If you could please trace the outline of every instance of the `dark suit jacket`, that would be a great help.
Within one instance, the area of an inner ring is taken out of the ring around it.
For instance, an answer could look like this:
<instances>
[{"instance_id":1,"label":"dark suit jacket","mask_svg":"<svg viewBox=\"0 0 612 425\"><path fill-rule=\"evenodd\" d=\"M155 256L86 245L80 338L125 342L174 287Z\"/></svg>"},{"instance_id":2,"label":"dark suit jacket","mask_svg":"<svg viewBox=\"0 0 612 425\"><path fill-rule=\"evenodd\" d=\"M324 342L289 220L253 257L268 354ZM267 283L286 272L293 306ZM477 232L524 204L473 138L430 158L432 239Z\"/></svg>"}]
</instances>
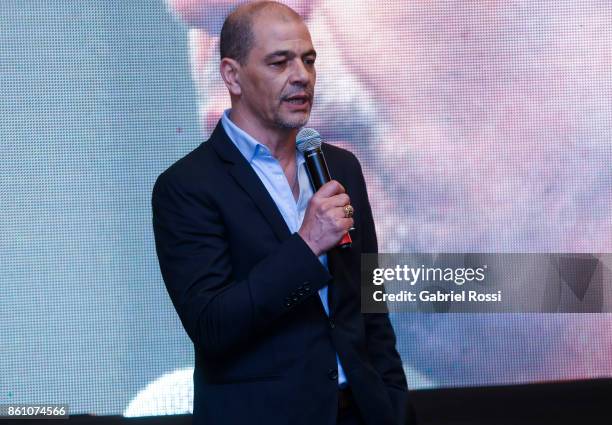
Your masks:
<instances>
[{"instance_id":1,"label":"dark suit jacket","mask_svg":"<svg viewBox=\"0 0 612 425\"><path fill-rule=\"evenodd\" d=\"M337 406L337 352L358 406L368 425L405 424L407 388L401 361L395 347L395 335L386 314L361 314L360 309L360 253L378 251L375 230L361 167L354 155L345 150L325 144L323 150L332 176L345 187L355 209L352 249L328 251L329 273L297 233L291 234L274 202L252 168L233 144L219 123L209 140L175 163L159 176L154 187L152 200L155 240L161 271L169 294L195 349L194 396L194 422L198 424L335 425ZM330 318L325 314L317 290L329 284Z\"/></svg>"}]
</instances>

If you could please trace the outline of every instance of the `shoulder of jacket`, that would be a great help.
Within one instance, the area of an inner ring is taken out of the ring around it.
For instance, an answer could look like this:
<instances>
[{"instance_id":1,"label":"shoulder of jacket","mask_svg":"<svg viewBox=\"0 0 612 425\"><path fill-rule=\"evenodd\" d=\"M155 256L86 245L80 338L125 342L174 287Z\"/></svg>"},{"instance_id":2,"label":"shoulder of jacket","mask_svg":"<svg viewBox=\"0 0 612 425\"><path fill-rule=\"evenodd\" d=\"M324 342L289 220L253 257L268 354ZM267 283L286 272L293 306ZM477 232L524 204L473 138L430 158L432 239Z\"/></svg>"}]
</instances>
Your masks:
<instances>
[{"instance_id":1,"label":"shoulder of jacket","mask_svg":"<svg viewBox=\"0 0 612 425\"><path fill-rule=\"evenodd\" d=\"M182 188L187 188L196 185L201 189L212 183L213 179L211 177L215 169L220 165L213 150L207 142L203 142L197 147L173 163L156 178L155 186L163 185L167 187Z\"/></svg>"},{"instance_id":2,"label":"shoulder of jacket","mask_svg":"<svg viewBox=\"0 0 612 425\"><path fill-rule=\"evenodd\" d=\"M346 149L335 146L328 143L323 143L322 149L331 172L332 167L337 172L352 174L357 173L361 173L361 165L358 159L353 153Z\"/></svg>"}]
</instances>

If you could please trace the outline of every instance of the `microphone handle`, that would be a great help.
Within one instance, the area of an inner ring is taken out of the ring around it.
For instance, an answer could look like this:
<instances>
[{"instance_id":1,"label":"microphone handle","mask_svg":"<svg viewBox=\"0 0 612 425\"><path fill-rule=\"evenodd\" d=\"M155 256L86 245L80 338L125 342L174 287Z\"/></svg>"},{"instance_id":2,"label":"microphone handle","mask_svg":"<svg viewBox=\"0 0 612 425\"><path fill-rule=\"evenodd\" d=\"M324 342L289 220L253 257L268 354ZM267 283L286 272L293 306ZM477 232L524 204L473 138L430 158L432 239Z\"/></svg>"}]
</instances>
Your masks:
<instances>
[{"instance_id":1,"label":"microphone handle","mask_svg":"<svg viewBox=\"0 0 612 425\"><path fill-rule=\"evenodd\" d=\"M316 192L318 190L326 183L332 180L324 157L320 149L313 149L305 153L305 159L308 173L312 186Z\"/></svg>"},{"instance_id":2,"label":"microphone handle","mask_svg":"<svg viewBox=\"0 0 612 425\"><path fill-rule=\"evenodd\" d=\"M306 166L312 187L316 191L327 182L331 181L331 177L323 154L319 148L304 152L305 158ZM347 232L339 242L337 246L341 248L350 248L352 244L352 240L350 234Z\"/></svg>"}]
</instances>

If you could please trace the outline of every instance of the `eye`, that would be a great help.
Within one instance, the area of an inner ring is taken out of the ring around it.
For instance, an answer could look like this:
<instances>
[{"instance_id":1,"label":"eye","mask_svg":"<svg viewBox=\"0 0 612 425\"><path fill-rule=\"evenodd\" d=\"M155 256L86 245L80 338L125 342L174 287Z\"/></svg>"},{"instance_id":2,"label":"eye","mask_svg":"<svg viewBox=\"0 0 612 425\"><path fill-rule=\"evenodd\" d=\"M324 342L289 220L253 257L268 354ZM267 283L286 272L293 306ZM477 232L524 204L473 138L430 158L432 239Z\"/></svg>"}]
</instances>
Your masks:
<instances>
[{"instance_id":1,"label":"eye","mask_svg":"<svg viewBox=\"0 0 612 425\"><path fill-rule=\"evenodd\" d=\"M281 60L279 61L278 61L270 63L270 66L277 67L281 67L285 65L287 61L285 60Z\"/></svg>"},{"instance_id":2,"label":"eye","mask_svg":"<svg viewBox=\"0 0 612 425\"><path fill-rule=\"evenodd\" d=\"M314 65L315 61L315 59L313 56L312 58L308 58L304 59L304 63L307 65Z\"/></svg>"}]
</instances>

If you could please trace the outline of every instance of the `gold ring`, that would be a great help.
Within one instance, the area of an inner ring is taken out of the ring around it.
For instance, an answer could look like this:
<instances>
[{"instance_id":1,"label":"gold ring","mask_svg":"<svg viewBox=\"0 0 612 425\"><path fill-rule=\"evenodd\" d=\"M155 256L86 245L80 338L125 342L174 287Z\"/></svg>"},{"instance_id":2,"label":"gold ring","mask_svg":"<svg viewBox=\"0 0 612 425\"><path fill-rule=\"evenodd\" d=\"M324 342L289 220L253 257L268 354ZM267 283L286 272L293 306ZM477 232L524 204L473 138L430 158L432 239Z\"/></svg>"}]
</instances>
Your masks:
<instances>
[{"instance_id":1,"label":"gold ring","mask_svg":"<svg viewBox=\"0 0 612 425\"><path fill-rule=\"evenodd\" d=\"M350 204L348 204L343 208L344 210L344 214L345 218L349 218L353 217L354 209Z\"/></svg>"}]
</instances>

